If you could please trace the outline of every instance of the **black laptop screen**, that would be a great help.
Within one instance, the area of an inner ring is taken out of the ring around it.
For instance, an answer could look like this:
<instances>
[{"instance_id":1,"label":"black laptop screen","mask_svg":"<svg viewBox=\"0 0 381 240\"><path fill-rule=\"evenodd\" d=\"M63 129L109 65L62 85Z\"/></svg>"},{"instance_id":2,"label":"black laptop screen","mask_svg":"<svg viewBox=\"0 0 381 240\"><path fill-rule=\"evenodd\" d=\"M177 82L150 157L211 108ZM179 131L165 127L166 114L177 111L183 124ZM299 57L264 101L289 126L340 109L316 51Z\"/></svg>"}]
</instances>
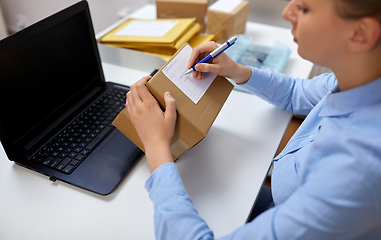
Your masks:
<instances>
[{"instance_id":1,"label":"black laptop screen","mask_svg":"<svg viewBox=\"0 0 381 240\"><path fill-rule=\"evenodd\" d=\"M47 125L55 120L52 116L56 110L62 108L70 100L74 98L87 87L100 80L99 61L94 50L95 44L93 33L90 28L87 13L83 11L66 20L46 29L40 33L30 32L33 36L23 41L0 53L0 121L3 133L11 143L17 141L37 125L44 121ZM17 33L13 37L17 40ZM21 38L26 38L24 33Z\"/></svg>"}]
</instances>

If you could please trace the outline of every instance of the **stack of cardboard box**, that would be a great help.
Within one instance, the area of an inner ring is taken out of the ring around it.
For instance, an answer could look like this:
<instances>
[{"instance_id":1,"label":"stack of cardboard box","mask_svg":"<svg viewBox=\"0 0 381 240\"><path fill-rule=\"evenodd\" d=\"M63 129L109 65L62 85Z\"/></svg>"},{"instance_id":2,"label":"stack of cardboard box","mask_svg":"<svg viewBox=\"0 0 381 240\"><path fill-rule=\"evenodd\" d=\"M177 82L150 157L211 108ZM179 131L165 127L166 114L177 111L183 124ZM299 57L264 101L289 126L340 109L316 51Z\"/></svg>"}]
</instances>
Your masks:
<instances>
[{"instance_id":1,"label":"stack of cardboard box","mask_svg":"<svg viewBox=\"0 0 381 240\"><path fill-rule=\"evenodd\" d=\"M156 0L157 18L180 18L195 17L197 23L199 23L201 27L200 32L204 32L218 36L214 39L218 42L225 42L230 36L244 33L249 10L249 2L240 0L218 0L208 8L209 0ZM213 7L218 6L220 7Z\"/></svg>"},{"instance_id":2,"label":"stack of cardboard box","mask_svg":"<svg viewBox=\"0 0 381 240\"><path fill-rule=\"evenodd\" d=\"M212 40L221 43L227 40L230 36L244 33L249 9L249 2L240 0L218 0L208 8L209 0L156 0L157 20L147 19L129 19L103 36L100 40L102 43L118 47L122 47L151 53L159 56L168 61L173 54L187 41L192 48ZM146 32L150 33L149 29L142 35L135 33L131 35L122 33L125 29L138 22L145 22L154 24L161 22L176 22L172 28L165 34L161 36L153 36L145 35ZM220 8L212 7L218 5Z\"/></svg>"},{"instance_id":3,"label":"stack of cardboard box","mask_svg":"<svg viewBox=\"0 0 381 240\"><path fill-rule=\"evenodd\" d=\"M210 0L156 0L157 18L191 18L196 17L196 22L200 24L201 28L201 32L204 32L205 28L205 18L209 1Z\"/></svg>"},{"instance_id":4,"label":"stack of cardboard box","mask_svg":"<svg viewBox=\"0 0 381 240\"><path fill-rule=\"evenodd\" d=\"M211 34L218 34L216 41L221 43L227 41L231 35L244 34L248 16L249 8L249 1L237 1L227 2L230 0L219 0L227 3L224 4L227 5L231 4L234 2L236 3L232 9L227 8L226 7L227 11L221 9L217 9L213 8L213 5L208 9L207 14L207 32ZM219 4L218 0L215 4Z\"/></svg>"}]
</instances>

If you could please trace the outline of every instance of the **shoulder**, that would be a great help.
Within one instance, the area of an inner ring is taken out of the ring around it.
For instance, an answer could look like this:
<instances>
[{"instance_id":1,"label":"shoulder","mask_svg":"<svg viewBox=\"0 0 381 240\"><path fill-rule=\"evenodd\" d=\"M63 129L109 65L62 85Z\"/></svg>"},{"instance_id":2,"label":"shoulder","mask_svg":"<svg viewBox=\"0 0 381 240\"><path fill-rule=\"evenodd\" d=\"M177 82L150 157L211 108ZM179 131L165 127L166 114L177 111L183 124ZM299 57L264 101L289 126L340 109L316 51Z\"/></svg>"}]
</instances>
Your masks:
<instances>
[{"instance_id":1,"label":"shoulder","mask_svg":"<svg viewBox=\"0 0 381 240\"><path fill-rule=\"evenodd\" d=\"M338 86L337 79L335 74L333 73L324 73L317 76L313 77L311 83L315 85L319 85L326 90L324 91L326 92L330 91L333 92Z\"/></svg>"}]
</instances>

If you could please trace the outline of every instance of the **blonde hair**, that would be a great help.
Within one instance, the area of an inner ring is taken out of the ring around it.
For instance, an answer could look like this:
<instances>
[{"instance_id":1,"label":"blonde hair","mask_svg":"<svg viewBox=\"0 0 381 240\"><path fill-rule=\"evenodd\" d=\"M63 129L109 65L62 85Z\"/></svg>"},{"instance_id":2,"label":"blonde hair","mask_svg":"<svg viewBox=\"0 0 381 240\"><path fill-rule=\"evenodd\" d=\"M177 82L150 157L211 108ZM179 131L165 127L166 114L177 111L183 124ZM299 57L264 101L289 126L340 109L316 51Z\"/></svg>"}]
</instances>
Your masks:
<instances>
[{"instance_id":1,"label":"blonde hair","mask_svg":"<svg viewBox=\"0 0 381 240\"><path fill-rule=\"evenodd\" d=\"M334 0L336 10L339 16L343 18L350 18L355 19L363 17L373 17L377 19L377 20L381 22L381 0Z\"/></svg>"}]
</instances>

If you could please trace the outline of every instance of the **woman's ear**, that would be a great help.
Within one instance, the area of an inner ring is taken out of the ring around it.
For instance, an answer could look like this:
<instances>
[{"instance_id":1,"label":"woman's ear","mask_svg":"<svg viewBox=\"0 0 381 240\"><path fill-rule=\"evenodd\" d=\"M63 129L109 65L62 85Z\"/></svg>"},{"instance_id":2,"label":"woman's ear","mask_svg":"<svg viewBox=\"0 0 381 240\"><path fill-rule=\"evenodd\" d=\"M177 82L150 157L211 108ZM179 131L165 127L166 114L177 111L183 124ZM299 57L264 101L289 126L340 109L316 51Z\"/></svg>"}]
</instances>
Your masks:
<instances>
[{"instance_id":1,"label":"woman's ear","mask_svg":"<svg viewBox=\"0 0 381 240\"><path fill-rule=\"evenodd\" d=\"M349 41L349 50L353 52L363 52L368 51L375 47L379 41L381 34L381 26L380 22L376 19L372 17L365 17L358 19L354 24L354 28L351 37Z\"/></svg>"}]
</instances>

